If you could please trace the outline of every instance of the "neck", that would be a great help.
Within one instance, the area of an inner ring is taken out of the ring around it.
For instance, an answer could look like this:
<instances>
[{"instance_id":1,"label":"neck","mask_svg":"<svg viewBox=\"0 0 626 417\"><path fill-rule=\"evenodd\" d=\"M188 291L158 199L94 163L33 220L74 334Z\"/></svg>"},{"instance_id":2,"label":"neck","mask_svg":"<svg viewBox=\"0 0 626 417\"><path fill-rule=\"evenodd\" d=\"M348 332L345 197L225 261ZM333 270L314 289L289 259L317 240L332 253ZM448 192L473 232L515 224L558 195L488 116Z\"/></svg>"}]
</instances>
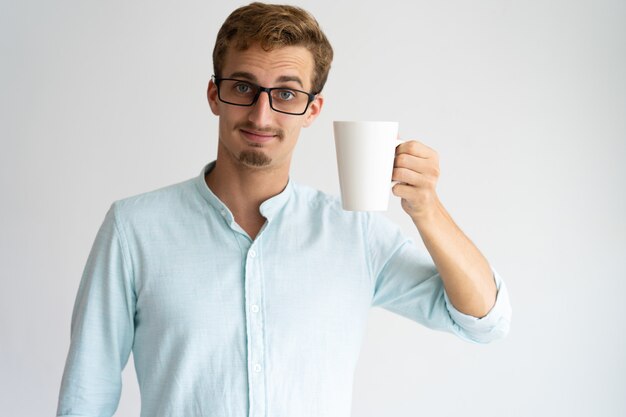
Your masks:
<instances>
[{"instance_id":1,"label":"neck","mask_svg":"<svg viewBox=\"0 0 626 417\"><path fill-rule=\"evenodd\" d=\"M266 168L262 167L249 167L232 158L227 158L218 151L218 157L214 168L205 177L206 184L211 190L229 209L233 213L235 220L253 239L264 224L265 220L260 213L260 205L265 201L281 193L287 185L289 177L289 167Z\"/></svg>"}]
</instances>

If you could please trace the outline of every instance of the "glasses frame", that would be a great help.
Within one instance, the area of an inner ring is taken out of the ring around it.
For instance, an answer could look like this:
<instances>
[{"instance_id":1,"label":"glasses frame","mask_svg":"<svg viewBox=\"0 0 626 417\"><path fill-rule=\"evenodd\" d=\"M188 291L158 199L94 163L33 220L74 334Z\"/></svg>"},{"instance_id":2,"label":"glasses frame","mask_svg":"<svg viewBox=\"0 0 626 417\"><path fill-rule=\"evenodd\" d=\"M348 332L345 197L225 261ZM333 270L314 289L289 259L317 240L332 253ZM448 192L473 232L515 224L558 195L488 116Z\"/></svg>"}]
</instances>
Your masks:
<instances>
[{"instance_id":1,"label":"glasses frame","mask_svg":"<svg viewBox=\"0 0 626 417\"><path fill-rule=\"evenodd\" d=\"M249 107L254 106L263 91L268 94L269 104L271 109L276 112L291 115L301 115L305 114L311 104L315 99L319 93L312 93L296 89L283 87L274 87L270 88L261 86L247 80L231 78L219 78L214 75L213 74L212 79L217 88L219 100L227 104L236 106ZM220 85L222 81L240 81L251 85L257 88L257 92L250 104L242 104L230 102L222 99L221 94ZM305 109L300 113L295 113L279 110L273 107L273 104L271 92L275 90L284 90L287 89L308 95L307 96L307 103Z\"/></svg>"}]
</instances>

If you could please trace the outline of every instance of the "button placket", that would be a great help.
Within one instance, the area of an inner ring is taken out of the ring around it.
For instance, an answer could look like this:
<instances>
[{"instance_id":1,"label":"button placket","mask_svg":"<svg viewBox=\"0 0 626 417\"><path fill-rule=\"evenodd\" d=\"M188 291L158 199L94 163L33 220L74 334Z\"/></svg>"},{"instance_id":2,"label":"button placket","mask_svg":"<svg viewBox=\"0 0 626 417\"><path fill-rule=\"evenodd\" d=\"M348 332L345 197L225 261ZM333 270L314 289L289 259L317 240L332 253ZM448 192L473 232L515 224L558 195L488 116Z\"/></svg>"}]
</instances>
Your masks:
<instances>
[{"instance_id":1,"label":"button placket","mask_svg":"<svg viewBox=\"0 0 626 417\"><path fill-rule=\"evenodd\" d=\"M250 417L264 417L266 408L265 401L265 394L264 359L264 330L263 315L260 307L263 295L262 290L262 269L260 265L260 255L258 251L258 246L255 241L248 250L245 264L246 266L245 276L246 282L246 301L249 305L246 309L246 319L248 327L248 347L249 373Z\"/></svg>"}]
</instances>

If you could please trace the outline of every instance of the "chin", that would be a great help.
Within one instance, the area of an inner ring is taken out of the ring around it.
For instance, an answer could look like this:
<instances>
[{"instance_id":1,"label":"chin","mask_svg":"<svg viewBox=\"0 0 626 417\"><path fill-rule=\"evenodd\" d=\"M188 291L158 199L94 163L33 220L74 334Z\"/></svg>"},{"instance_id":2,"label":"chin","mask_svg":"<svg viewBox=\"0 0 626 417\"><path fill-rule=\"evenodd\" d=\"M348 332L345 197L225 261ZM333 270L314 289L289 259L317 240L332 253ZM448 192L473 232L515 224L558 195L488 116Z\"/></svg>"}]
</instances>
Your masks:
<instances>
[{"instance_id":1,"label":"chin","mask_svg":"<svg viewBox=\"0 0 626 417\"><path fill-rule=\"evenodd\" d=\"M247 166L252 167L265 167L270 165L272 161L270 157L263 152L258 150L245 150L240 153L238 158L241 163Z\"/></svg>"}]
</instances>

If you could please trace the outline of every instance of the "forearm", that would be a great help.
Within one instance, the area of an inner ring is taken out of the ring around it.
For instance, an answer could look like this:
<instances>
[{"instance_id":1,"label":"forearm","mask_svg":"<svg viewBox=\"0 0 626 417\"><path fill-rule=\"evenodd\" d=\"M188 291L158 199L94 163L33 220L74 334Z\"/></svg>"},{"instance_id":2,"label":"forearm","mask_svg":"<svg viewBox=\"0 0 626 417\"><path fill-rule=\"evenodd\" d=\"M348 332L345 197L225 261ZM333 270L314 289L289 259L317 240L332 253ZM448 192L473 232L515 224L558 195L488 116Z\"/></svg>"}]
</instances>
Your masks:
<instances>
[{"instance_id":1,"label":"forearm","mask_svg":"<svg viewBox=\"0 0 626 417\"><path fill-rule=\"evenodd\" d=\"M480 318L486 315L495 304L497 291L490 265L478 249L455 223L438 199L432 210L418 217L412 216L413 220L441 276L447 295L456 309L465 314Z\"/></svg>"},{"instance_id":2,"label":"forearm","mask_svg":"<svg viewBox=\"0 0 626 417\"><path fill-rule=\"evenodd\" d=\"M407 141L397 147L392 180L400 182L393 187L393 193L402 198L402 207L412 218L440 274L448 297L456 309L462 313L476 317L484 317L496 303L497 288L490 265L473 243L469 240L454 222L439 200L435 191L439 173L439 160L437 152L417 141Z\"/></svg>"}]
</instances>

